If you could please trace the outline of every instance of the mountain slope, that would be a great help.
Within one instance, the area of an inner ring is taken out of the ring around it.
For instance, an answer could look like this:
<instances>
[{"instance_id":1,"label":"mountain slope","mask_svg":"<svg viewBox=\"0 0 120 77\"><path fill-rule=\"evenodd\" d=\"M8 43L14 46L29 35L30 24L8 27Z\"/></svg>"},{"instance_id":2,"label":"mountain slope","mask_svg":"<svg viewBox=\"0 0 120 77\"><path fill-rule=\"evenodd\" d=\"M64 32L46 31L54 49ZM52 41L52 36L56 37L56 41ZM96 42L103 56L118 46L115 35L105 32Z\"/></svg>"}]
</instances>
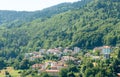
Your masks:
<instances>
[{"instance_id":1,"label":"mountain slope","mask_svg":"<svg viewBox=\"0 0 120 77\"><path fill-rule=\"evenodd\" d=\"M55 16L42 22L42 21L37 20L30 23L30 25L34 31L30 33L35 36L31 36L34 41L32 44L35 43L38 43L33 45L35 45L45 47L65 46L78 46L84 48L92 48L96 46L107 45L113 45L113 46L120 43L119 27L120 21L119 17L120 13L119 12L120 2L116 0L109 0L106 2L103 0L95 0L89 4L85 7L79 10L69 11ZM26 30L27 31L28 31L28 27ZM25 30L25 28L23 29Z\"/></svg>"},{"instance_id":2,"label":"mountain slope","mask_svg":"<svg viewBox=\"0 0 120 77\"><path fill-rule=\"evenodd\" d=\"M6 28L2 27L0 35L0 50L1 48L0 56L5 56L8 50L9 52L10 53L6 55L9 57L11 56L11 54L15 53L17 54L21 52L26 52L34 50L39 50L39 48L48 48L60 46L65 47L67 46L73 48L71 47L77 46L81 48L92 48L98 46L106 45L110 45L114 46L119 44L120 42L120 2L117 0L106 0L108 1L102 0L93 0L92 2L88 3L85 7L75 10L70 10L66 12L52 16L51 18L47 18L47 19L43 21L42 19L37 19L31 22L25 23L24 23L19 27ZM12 57L15 56L17 55L13 55ZM4 52L4 53L2 52L3 50Z\"/></svg>"}]
</instances>

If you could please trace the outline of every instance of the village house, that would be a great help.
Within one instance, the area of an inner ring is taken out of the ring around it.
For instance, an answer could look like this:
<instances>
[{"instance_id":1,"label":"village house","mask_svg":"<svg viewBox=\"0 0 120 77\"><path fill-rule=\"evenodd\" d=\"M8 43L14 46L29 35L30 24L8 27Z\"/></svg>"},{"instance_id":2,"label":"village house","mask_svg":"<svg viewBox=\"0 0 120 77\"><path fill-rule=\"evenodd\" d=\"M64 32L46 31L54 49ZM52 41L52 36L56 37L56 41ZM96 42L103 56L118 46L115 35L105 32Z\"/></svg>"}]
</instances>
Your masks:
<instances>
[{"instance_id":1,"label":"village house","mask_svg":"<svg viewBox=\"0 0 120 77\"><path fill-rule=\"evenodd\" d=\"M74 47L74 52L76 53L80 52L80 48L78 47Z\"/></svg>"},{"instance_id":2,"label":"village house","mask_svg":"<svg viewBox=\"0 0 120 77\"><path fill-rule=\"evenodd\" d=\"M30 53L25 53L25 57L29 58L29 57L33 56L42 55L38 52L35 51Z\"/></svg>"},{"instance_id":3,"label":"village house","mask_svg":"<svg viewBox=\"0 0 120 77\"><path fill-rule=\"evenodd\" d=\"M112 51L110 46L103 46L102 51L102 55L103 53L104 58L109 59L110 58L110 54Z\"/></svg>"},{"instance_id":4,"label":"village house","mask_svg":"<svg viewBox=\"0 0 120 77\"><path fill-rule=\"evenodd\" d=\"M54 66L58 63L54 61L48 61L44 63L46 69L48 66L52 67L50 66Z\"/></svg>"},{"instance_id":5,"label":"village house","mask_svg":"<svg viewBox=\"0 0 120 77\"><path fill-rule=\"evenodd\" d=\"M46 70L47 73L51 76L58 77L59 73L59 70Z\"/></svg>"},{"instance_id":6,"label":"village house","mask_svg":"<svg viewBox=\"0 0 120 77\"><path fill-rule=\"evenodd\" d=\"M68 66L64 63L66 62L59 61L57 62L53 61L49 61L44 63L46 70L49 65L51 67L48 69L54 70L58 70L62 68Z\"/></svg>"},{"instance_id":7,"label":"village house","mask_svg":"<svg viewBox=\"0 0 120 77\"><path fill-rule=\"evenodd\" d=\"M106 54L110 54L111 52L111 47L109 46L103 46L102 51L102 53Z\"/></svg>"},{"instance_id":8,"label":"village house","mask_svg":"<svg viewBox=\"0 0 120 77\"><path fill-rule=\"evenodd\" d=\"M23 58L28 59L32 61L33 61L38 58L42 58L43 57L40 52L37 52L35 51L31 53L25 53L25 57Z\"/></svg>"},{"instance_id":9,"label":"village house","mask_svg":"<svg viewBox=\"0 0 120 77\"><path fill-rule=\"evenodd\" d=\"M110 58L110 54L112 51L110 46L104 46L102 47L97 47L93 49L93 53L97 52L95 51L100 51L100 54L103 55L104 58L109 59Z\"/></svg>"},{"instance_id":10,"label":"village house","mask_svg":"<svg viewBox=\"0 0 120 77\"><path fill-rule=\"evenodd\" d=\"M44 54L46 51L46 49L41 49L39 50L40 54Z\"/></svg>"},{"instance_id":11,"label":"village house","mask_svg":"<svg viewBox=\"0 0 120 77\"><path fill-rule=\"evenodd\" d=\"M50 69L47 69L46 71L49 75L54 76L58 76L60 69L65 68L67 68L67 65L64 63L60 61L58 62L56 62L52 63Z\"/></svg>"},{"instance_id":12,"label":"village house","mask_svg":"<svg viewBox=\"0 0 120 77\"><path fill-rule=\"evenodd\" d=\"M71 56L63 56L62 58L61 56L61 61L66 61L70 60L74 60L77 59Z\"/></svg>"},{"instance_id":13,"label":"village house","mask_svg":"<svg viewBox=\"0 0 120 77\"><path fill-rule=\"evenodd\" d=\"M32 51L33 56L41 56L40 52L38 52L34 51L33 53Z\"/></svg>"},{"instance_id":14,"label":"village house","mask_svg":"<svg viewBox=\"0 0 120 77\"><path fill-rule=\"evenodd\" d=\"M56 48L52 49L48 49L46 53L49 54L58 55L56 56L61 56L62 54L62 53L59 48Z\"/></svg>"},{"instance_id":15,"label":"village house","mask_svg":"<svg viewBox=\"0 0 120 77\"><path fill-rule=\"evenodd\" d=\"M88 57L92 57L93 55L89 53L87 53L83 56Z\"/></svg>"},{"instance_id":16,"label":"village house","mask_svg":"<svg viewBox=\"0 0 120 77\"><path fill-rule=\"evenodd\" d=\"M63 54L66 55L73 52L73 51L67 48L66 47L63 51Z\"/></svg>"},{"instance_id":17,"label":"village house","mask_svg":"<svg viewBox=\"0 0 120 77\"><path fill-rule=\"evenodd\" d=\"M64 68L67 68L67 64L66 66L65 62L60 61L55 65L59 71L60 69Z\"/></svg>"},{"instance_id":18,"label":"village house","mask_svg":"<svg viewBox=\"0 0 120 77\"><path fill-rule=\"evenodd\" d=\"M97 51L102 51L102 48L104 47L96 47L93 49L93 53L95 53Z\"/></svg>"},{"instance_id":19,"label":"village house","mask_svg":"<svg viewBox=\"0 0 120 77\"><path fill-rule=\"evenodd\" d=\"M30 61L34 61L36 59L44 57L41 55L35 55L37 56L33 56L29 58Z\"/></svg>"},{"instance_id":20,"label":"village house","mask_svg":"<svg viewBox=\"0 0 120 77\"><path fill-rule=\"evenodd\" d=\"M38 72L39 75L41 72L46 72L52 76L58 76L60 69L65 68L67 68L67 66L64 62L58 61L59 62L52 61L48 61L43 64L42 65L45 65L43 66L42 67L45 67L43 69L39 69ZM34 64L34 68L35 67L38 65L35 66ZM40 68L41 66L40 64ZM49 68L48 69L48 67L49 67ZM38 66L38 67L39 67L39 66Z\"/></svg>"},{"instance_id":21,"label":"village house","mask_svg":"<svg viewBox=\"0 0 120 77\"><path fill-rule=\"evenodd\" d=\"M25 53L25 54L24 58L26 59L30 59L28 58L30 57L34 54L30 53Z\"/></svg>"},{"instance_id":22,"label":"village house","mask_svg":"<svg viewBox=\"0 0 120 77\"><path fill-rule=\"evenodd\" d=\"M32 64L32 69L45 69L45 68L44 64L34 64L33 66Z\"/></svg>"}]
</instances>

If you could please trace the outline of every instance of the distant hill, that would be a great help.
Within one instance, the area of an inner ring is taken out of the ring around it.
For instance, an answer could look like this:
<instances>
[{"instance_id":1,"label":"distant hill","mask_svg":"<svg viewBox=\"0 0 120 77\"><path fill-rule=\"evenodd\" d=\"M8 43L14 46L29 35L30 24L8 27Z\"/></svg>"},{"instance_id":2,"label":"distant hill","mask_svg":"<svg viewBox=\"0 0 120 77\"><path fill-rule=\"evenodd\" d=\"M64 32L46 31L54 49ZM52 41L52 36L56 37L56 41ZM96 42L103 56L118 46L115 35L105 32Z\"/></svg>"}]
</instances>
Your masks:
<instances>
[{"instance_id":1,"label":"distant hill","mask_svg":"<svg viewBox=\"0 0 120 77\"><path fill-rule=\"evenodd\" d=\"M49 18L54 15L64 12L68 11L69 10L78 9L85 5L86 4L92 0L83 0L81 1L80 1L72 3L62 3L48 8L38 11L31 12L21 11L14 11L0 10L0 24L7 23L9 23L13 21L17 21L26 22L31 21L38 18L41 18L46 19L44 18Z\"/></svg>"},{"instance_id":2,"label":"distant hill","mask_svg":"<svg viewBox=\"0 0 120 77\"><path fill-rule=\"evenodd\" d=\"M51 48L60 46L65 47L71 47L77 46L81 48L89 48L89 49L93 48L97 46L108 45L115 46L120 44L120 1L118 0L92 0L92 2L88 2L84 7L79 8L70 10L57 14L51 15L52 16L44 19L42 18L36 18L30 22L25 22L20 25L16 27L5 27L6 24L5 23L2 27L1 25L0 42L0 50L1 48L0 56L6 56L5 52L9 51L9 55L8 53L7 55L8 57L12 56L10 54L17 53L11 57L18 55L17 54L21 52L26 52L34 50L38 50L41 48ZM17 24L16 22L15 26ZM3 50L4 52L4 53L2 52Z\"/></svg>"},{"instance_id":3,"label":"distant hill","mask_svg":"<svg viewBox=\"0 0 120 77\"><path fill-rule=\"evenodd\" d=\"M43 11L38 11L34 12L33 17L37 18L42 17L43 18L47 18L45 17L49 18L54 15L59 14L63 12L69 11L70 10L74 10L78 9L82 7L91 1L93 0L82 0L77 2L71 3L62 3L48 8L41 10Z\"/></svg>"}]
</instances>

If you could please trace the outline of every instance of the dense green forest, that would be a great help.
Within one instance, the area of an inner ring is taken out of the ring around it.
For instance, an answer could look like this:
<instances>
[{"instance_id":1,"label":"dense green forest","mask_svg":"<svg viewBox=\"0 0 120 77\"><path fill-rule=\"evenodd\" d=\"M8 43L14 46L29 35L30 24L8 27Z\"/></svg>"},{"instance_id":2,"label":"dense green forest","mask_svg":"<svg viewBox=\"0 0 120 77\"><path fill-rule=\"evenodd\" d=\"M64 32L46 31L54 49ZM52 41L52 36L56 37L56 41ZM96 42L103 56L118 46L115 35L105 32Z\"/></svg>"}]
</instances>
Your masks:
<instances>
[{"instance_id":1,"label":"dense green forest","mask_svg":"<svg viewBox=\"0 0 120 77\"><path fill-rule=\"evenodd\" d=\"M4 17L0 17L1 21L0 31L0 55L1 57L12 58L17 57L19 52L20 53L29 52L35 50L37 51L41 48L50 48L62 46L63 47L72 47L77 46L81 48L85 48L89 49L93 48L97 46L108 45L114 46L119 45L120 41L120 1L118 0L92 0L83 0L78 2L72 3L64 3L57 6L59 7L54 6L43 10L44 11L38 11L33 13L31 12L16 12L10 13L12 12L6 11L0 12L0 16ZM45 12L50 11L47 13ZM43 17L40 16L42 15Z\"/></svg>"}]
</instances>

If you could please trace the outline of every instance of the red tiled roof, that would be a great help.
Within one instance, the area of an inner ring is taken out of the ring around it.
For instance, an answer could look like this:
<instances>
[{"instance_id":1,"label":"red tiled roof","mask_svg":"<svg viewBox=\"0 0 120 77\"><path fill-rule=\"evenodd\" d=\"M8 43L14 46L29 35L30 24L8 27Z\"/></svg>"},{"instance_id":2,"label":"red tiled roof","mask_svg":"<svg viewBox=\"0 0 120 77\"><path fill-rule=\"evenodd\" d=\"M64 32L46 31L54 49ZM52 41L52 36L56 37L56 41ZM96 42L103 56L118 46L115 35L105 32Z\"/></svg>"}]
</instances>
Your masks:
<instances>
[{"instance_id":1,"label":"red tiled roof","mask_svg":"<svg viewBox=\"0 0 120 77\"><path fill-rule=\"evenodd\" d=\"M103 48L110 48L110 46L103 46Z\"/></svg>"},{"instance_id":2,"label":"red tiled roof","mask_svg":"<svg viewBox=\"0 0 120 77\"><path fill-rule=\"evenodd\" d=\"M51 69L53 70L57 69L57 66L52 66Z\"/></svg>"},{"instance_id":3,"label":"red tiled roof","mask_svg":"<svg viewBox=\"0 0 120 77\"><path fill-rule=\"evenodd\" d=\"M46 70L46 72L53 73L58 73L60 71L58 70Z\"/></svg>"}]
</instances>

